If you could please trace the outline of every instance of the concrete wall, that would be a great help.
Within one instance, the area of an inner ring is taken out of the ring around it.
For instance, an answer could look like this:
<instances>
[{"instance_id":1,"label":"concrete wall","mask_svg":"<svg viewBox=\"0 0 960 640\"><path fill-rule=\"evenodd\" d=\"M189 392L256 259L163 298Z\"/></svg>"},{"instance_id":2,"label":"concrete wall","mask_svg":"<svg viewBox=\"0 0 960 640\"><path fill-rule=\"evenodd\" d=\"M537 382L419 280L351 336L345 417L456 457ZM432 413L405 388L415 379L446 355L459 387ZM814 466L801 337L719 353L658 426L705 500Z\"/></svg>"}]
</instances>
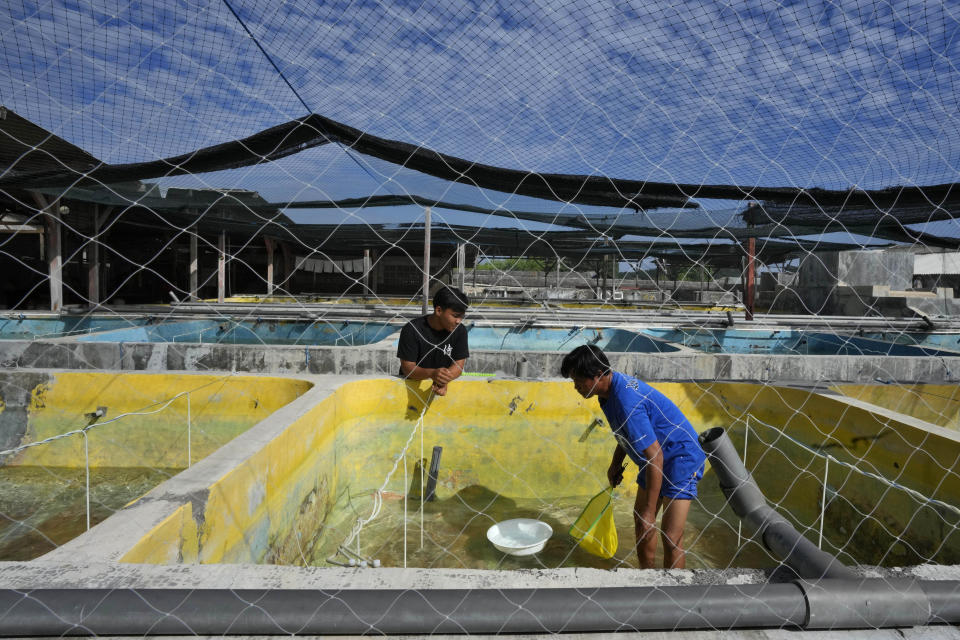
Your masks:
<instances>
[{"instance_id":1,"label":"concrete wall","mask_svg":"<svg viewBox=\"0 0 960 640\"><path fill-rule=\"evenodd\" d=\"M87 370L238 372L281 374L395 375L399 369L394 348L367 348L175 344L155 343L132 344L20 341L0 341L0 366L22 369L41 368L65 368ZM929 383L956 383L960 378L960 357L812 356L733 354L715 354L690 351L682 353L658 354L609 354L616 367L649 380L763 380L830 382L872 382L877 379ZM504 375L516 375L518 362L526 360L529 377L552 377L557 376L564 352L518 352L472 351L467 363L467 371Z\"/></svg>"},{"instance_id":2,"label":"concrete wall","mask_svg":"<svg viewBox=\"0 0 960 640\"><path fill-rule=\"evenodd\" d=\"M872 250L833 252L814 252L800 262L795 285L761 288L758 304L773 311L810 314L880 317L915 317L918 312L932 317L958 315L960 306L952 301L946 291L941 295L912 291L914 254L909 251Z\"/></svg>"}]
</instances>

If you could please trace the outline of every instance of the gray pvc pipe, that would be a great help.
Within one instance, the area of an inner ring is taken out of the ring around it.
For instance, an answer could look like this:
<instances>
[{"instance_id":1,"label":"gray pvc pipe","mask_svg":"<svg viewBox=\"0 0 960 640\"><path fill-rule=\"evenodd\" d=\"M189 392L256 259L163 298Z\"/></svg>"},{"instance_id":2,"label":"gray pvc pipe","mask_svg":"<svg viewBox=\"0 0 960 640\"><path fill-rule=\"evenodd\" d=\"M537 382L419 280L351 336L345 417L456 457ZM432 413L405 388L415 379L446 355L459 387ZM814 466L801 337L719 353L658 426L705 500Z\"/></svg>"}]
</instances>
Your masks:
<instances>
[{"instance_id":1,"label":"gray pvc pipe","mask_svg":"<svg viewBox=\"0 0 960 640\"><path fill-rule=\"evenodd\" d=\"M753 628L868 629L960 622L960 581L869 580L826 580L776 584L609 588L362 590L78 589L0 590L0 636L112 635L116 636L195 635L521 634Z\"/></svg>"},{"instance_id":2,"label":"gray pvc pipe","mask_svg":"<svg viewBox=\"0 0 960 640\"><path fill-rule=\"evenodd\" d=\"M112 635L119 636L168 635L249 635L464 634L593 632L666 629L724 629L742 627L801 627L807 616L802 590L796 584L782 584L573 589L561 588L540 589L358 590L331 591L309 590L71 589L53 590L0 590L0 636Z\"/></svg>"},{"instance_id":3,"label":"gray pvc pipe","mask_svg":"<svg viewBox=\"0 0 960 640\"><path fill-rule=\"evenodd\" d=\"M855 579L857 575L830 554L823 551L804 537L782 516L770 507L751 475L744 466L723 428L717 427L701 433L699 439L702 447L708 456L721 488L731 507L752 535L756 535L765 547L803 578L814 578Z\"/></svg>"}]
</instances>

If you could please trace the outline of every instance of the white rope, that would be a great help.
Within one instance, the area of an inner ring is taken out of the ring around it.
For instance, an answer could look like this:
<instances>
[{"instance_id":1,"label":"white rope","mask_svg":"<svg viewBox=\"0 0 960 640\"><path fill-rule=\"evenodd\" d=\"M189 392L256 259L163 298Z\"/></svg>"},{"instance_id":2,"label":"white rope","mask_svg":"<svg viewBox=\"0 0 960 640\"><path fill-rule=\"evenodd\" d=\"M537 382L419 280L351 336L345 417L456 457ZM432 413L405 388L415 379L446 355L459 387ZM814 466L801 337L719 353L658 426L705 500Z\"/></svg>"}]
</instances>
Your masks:
<instances>
[{"instance_id":1,"label":"white rope","mask_svg":"<svg viewBox=\"0 0 960 640\"><path fill-rule=\"evenodd\" d=\"M393 466L384 479L380 487L373 495L373 503L370 514L365 518L358 518L352 529L350 534L341 544L338 550L339 554L345 552L349 556L354 556L366 560L359 552L359 547L356 554L347 550L350 544L356 540L364 527L379 516L383 502L383 494L387 485L398 467L401 459L405 459L406 454L417 432L422 429L425 414L435 396L432 388L419 416L401 452L395 457ZM338 564L336 561L331 563Z\"/></svg>"}]
</instances>

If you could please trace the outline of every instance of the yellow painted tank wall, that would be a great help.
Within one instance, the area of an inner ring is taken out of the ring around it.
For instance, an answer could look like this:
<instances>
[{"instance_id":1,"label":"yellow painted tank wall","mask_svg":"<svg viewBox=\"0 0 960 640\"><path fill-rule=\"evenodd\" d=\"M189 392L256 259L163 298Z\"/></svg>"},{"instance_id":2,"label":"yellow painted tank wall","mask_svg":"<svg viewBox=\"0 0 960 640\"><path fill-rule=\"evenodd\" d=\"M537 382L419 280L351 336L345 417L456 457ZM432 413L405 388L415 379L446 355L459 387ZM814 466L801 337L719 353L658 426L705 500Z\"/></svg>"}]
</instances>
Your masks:
<instances>
[{"instance_id":1,"label":"yellow painted tank wall","mask_svg":"<svg viewBox=\"0 0 960 640\"><path fill-rule=\"evenodd\" d=\"M954 501L960 494L960 477L957 466L960 459L960 444L956 441L873 412L800 389L742 384L713 385L714 392L727 407L731 416L743 421L749 415L755 424L758 435L775 440L774 431L759 424L764 423L773 426L812 447L843 461L854 463L867 461L866 469L902 483L931 497Z\"/></svg>"},{"instance_id":2,"label":"yellow painted tank wall","mask_svg":"<svg viewBox=\"0 0 960 640\"><path fill-rule=\"evenodd\" d=\"M74 372L60 372L32 389L23 444L40 441L66 432L83 428L92 423L88 414L106 406L106 417L96 420L101 423L126 413L134 414L112 423L94 426L87 431L90 464L94 467L137 467L182 468L187 466L188 418L188 397L184 395L170 402L176 395L189 392L191 459L196 462L303 393L313 385L303 380L266 377ZM7 464L74 467L83 466L85 458L83 436L77 435L29 448L13 457Z\"/></svg>"},{"instance_id":3,"label":"yellow painted tank wall","mask_svg":"<svg viewBox=\"0 0 960 640\"><path fill-rule=\"evenodd\" d=\"M888 385L837 385L831 388L836 392L932 423L938 426L960 431L960 385L902 384L890 384Z\"/></svg>"},{"instance_id":4,"label":"yellow painted tank wall","mask_svg":"<svg viewBox=\"0 0 960 640\"><path fill-rule=\"evenodd\" d=\"M409 442L407 471L411 476L420 451L420 433L413 431L423 408L426 385L391 379L346 383L287 428L280 436L211 486L199 531L184 514L171 518L127 554L125 561L244 562L299 563L318 545L335 504L350 501L364 514L395 463L399 465L384 490L401 494L407 490L397 456ZM594 420L603 417L596 400L583 400L568 382L526 382L491 379L457 381L447 397L435 398L424 415L424 456L428 461L433 445L443 446L437 494L441 499L474 484L514 498L586 495L602 489L614 443L605 424L593 429L582 443L580 439ZM728 427L738 447L742 444L746 417L753 421L747 467L764 471L758 481L772 502L790 509L793 499L815 508L819 501L819 467L774 430L766 431L757 420L777 428L806 444L851 461L866 457L868 466L912 487L940 495L960 495L956 471L944 478L944 465L953 465L959 453L955 443L937 440L912 428L803 390L746 384L665 383L655 385L678 404L699 432L714 426ZM886 499L882 489L833 472L830 483L852 488L863 503ZM866 516L881 521L888 516L871 507ZM716 482L709 473L703 482Z\"/></svg>"},{"instance_id":5,"label":"yellow painted tank wall","mask_svg":"<svg viewBox=\"0 0 960 640\"><path fill-rule=\"evenodd\" d=\"M960 493L960 440L914 426L826 396L798 389L740 384L715 385L711 393L721 398L735 422L731 423L731 437L740 452L745 436L748 440L747 464L768 500L791 518L801 531L818 532L824 478L826 478L828 503L824 518L825 534L843 561L845 551L874 559L873 563L900 566L931 562L953 564L960 561L960 519L955 510L932 504L895 487L891 482L915 490L924 496L957 506ZM822 454L817 456L791 442L791 438ZM856 470L824 459L823 455L854 466ZM864 474L876 474L890 481L882 482ZM746 420L751 426L746 435Z\"/></svg>"}]
</instances>

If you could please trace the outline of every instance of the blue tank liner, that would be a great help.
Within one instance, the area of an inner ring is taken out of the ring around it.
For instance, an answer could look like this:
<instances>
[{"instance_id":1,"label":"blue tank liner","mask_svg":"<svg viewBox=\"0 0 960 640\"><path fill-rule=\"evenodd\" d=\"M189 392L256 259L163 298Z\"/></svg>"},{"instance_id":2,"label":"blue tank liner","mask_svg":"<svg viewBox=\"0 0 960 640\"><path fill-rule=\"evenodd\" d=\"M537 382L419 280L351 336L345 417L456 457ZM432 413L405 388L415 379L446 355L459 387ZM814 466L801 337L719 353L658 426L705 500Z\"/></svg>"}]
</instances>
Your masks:
<instances>
[{"instance_id":1,"label":"blue tank liner","mask_svg":"<svg viewBox=\"0 0 960 640\"><path fill-rule=\"evenodd\" d=\"M339 321L316 321L312 322L272 320L244 320L240 321L222 320L195 320L151 325L114 331L82 337L81 341L100 342L154 342L289 345L356 346L380 341L398 331L399 327L383 323Z\"/></svg>"},{"instance_id":2,"label":"blue tank liner","mask_svg":"<svg viewBox=\"0 0 960 640\"><path fill-rule=\"evenodd\" d=\"M956 352L960 356L960 332L929 333L925 332L913 332L881 331L879 332L858 332L855 336L904 345L920 347L926 350L947 350Z\"/></svg>"},{"instance_id":3,"label":"blue tank liner","mask_svg":"<svg viewBox=\"0 0 960 640\"><path fill-rule=\"evenodd\" d=\"M530 327L520 325L512 327L469 327L469 347L473 350L544 351L568 351L585 344L595 344L605 351L616 352L666 353L680 350L675 346L639 333L622 329L578 327L568 328Z\"/></svg>"},{"instance_id":4,"label":"blue tank liner","mask_svg":"<svg viewBox=\"0 0 960 640\"><path fill-rule=\"evenodd\" d=\"M137 327L146 324L150 319L149 317L87 316L31 317L24 315L17 315L10 317L0 318L0 339L15 340L27 340L62 337L79 334L89 334L95 332Z\"/></svg>"},{"instance_id":5,"label":"blue tank liner","mask_svg":"<svg viewBox=\"0 0 960 640\"><path fill-rule=\"evenodd\" d=\"M888 342L866 337L787 329L773 330L645 328L641 332L657 338L709 353L742 353L808 355L843 355L868 356L872 355L895 356L957 356L957 353L934 348Z\"/></svg>"}]
</instances>

